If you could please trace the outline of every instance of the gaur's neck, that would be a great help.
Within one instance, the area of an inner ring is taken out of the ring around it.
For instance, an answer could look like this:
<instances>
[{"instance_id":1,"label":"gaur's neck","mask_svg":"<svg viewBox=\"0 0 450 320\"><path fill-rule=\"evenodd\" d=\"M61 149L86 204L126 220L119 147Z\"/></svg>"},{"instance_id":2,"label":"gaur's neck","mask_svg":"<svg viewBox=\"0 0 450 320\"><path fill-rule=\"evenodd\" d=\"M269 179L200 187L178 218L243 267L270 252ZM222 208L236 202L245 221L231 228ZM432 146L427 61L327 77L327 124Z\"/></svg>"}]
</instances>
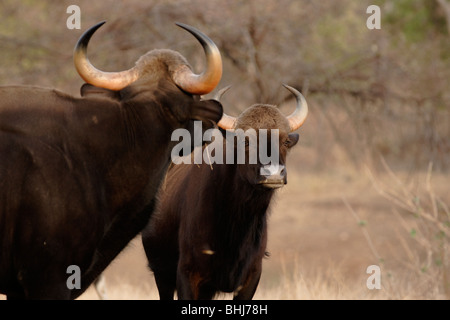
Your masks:
<instances>
[{"instance_id":1,"label":"gaur's neck","mask_svg":"<svg viewBox=\"0 0 450 320\"><path fill-rule=\"evenodd\" d=\"M211 172L212 178L211 191L218 190L222 190L220 194L215 193L215 211L216 227L218 232L222 233L225 237L224 241L238 243L246 239L252 241L256 245L260 241L261 235L265 230L268 211L271 200L274 194L274 190L252 185L248 182L243 180L237 172L237 165L215 165Z\"/></svg>"},{"instance_id":2,"label":"gaur's neck","mask_svg":"<svg viewBox=\"0 0 450 320\"><path fill-rule=\"evenodd\" d=\"M112 208L119 208L132 206L131 210L140 210L139 207L145 205L155 194L158 186L153 182L162 180L170 161L170 152L171 144L170 137L173 129L170 123L161 116L162 112L155 107L153 111L143 106L128 106L120 109L120 124L117 129L118 140L121 141L120 153L112 154L108 160L108 164L105 163L106 176L109 186ZM149 181L150 173L154 179Z\"/></svg>"},{"instance_id":3,"label":"gaur's neck","mask_svg":"<svg viewBox=\"0 0 450 320\"><path fill-rule=\"evenodd\" d=\"M229 199L223 204L236 212L244 211L250 213L254 213L251 216L259 215L266 211L274 194L274 189L265 188L259 185L252 184L244 178L238 173L238 164L227 164L225 165L220 165L219 171L214 168L212 174L222 181L222 188L229 191L224 196Z\"/></svg>"}]
</instances>

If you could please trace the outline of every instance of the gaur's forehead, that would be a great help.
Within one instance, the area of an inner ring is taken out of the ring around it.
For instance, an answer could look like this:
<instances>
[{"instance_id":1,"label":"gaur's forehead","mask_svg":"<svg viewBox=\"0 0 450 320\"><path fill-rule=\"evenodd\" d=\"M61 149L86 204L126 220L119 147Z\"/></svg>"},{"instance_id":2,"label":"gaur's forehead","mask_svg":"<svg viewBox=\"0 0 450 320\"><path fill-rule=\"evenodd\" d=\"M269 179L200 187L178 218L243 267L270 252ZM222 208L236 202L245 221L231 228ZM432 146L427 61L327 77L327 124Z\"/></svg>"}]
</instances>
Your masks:
<instances>
[{"instance_id":1,"label":"gaur's forehead","mask_svg":"<svg viewBox=\"0 0 450 320\"><path fill-rule=\"evenodd\" d=\"M282 132L289 132L289 124L286 118L279 110L276 106L270 105L260 104L256 104L245 110L237 119L235 129L241 129L246 130L252 128L256 130L261 129L278 129Z\"/></svg>"},{"instance_id":2,"label":"gaur's forehead","mask_svg":"<svg viewBox=\"0 0 450 320\"><path fill-rule=\"evenodd\" d=\"M141 75L159 73L164 73L168 71L170 75L181 65L185 65L190 66L186 59L179 53L175 51L168 49L154 49L141 56L136 63L136 65Z\"/></svg>"}]
</instances>

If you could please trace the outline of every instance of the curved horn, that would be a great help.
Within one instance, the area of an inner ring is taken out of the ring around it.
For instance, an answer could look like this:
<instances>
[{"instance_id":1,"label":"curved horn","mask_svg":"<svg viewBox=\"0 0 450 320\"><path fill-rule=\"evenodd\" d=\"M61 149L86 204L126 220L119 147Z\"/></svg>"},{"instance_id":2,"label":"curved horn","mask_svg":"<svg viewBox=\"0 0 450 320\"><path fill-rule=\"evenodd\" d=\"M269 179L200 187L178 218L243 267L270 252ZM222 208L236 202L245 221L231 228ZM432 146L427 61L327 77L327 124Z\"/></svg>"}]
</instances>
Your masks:
<instances>
[{"instance_id":1,"label":"curved horn","mask_svg":"<svg viewBox=\"0 0 450 320\"><path fill-rule=\"evenodd\" d=\"M292 114L287 117L287 119L289 122L291 132L296 130L302 126L307 117L308 111L308 106L306 101L302 94L297 90L296 89L285 84L282 85L291 92L296 97L297 105L295 110Z\"/></svg>"},{"instance_id":2,"label":"curved horn","mask_svg":"<svg viewBox=\"0 0 450 320\"><path fill-rule=\"evenodd\" d=\"M94 32L103 25L107 21L102 21L89 29L81 36L76 45L74 51L74 63L77 71L84 81L95 86L113 90L121 90L138 79L138 70L134 67L128 70L120 72L104 72L97 69L92 65L87 57L87 47L90 39Z\"/></svg>"},{"instance_id":3,"label":"curved horn","mask_svg":"<svg viewBox=\"0 0 450 320\"><path fill-rule=\"evenodd\" d=\"M234 129L237 120L235 117L227 115L228 114L223 113L222 117L218 123L219 127L225 130L230 130ZM221 89L214 97L214 99L220 102L220 100L223 94L231 88L231 85Z\"/></svg>"},{"instance_id":4,"label":"curved horn","mask_svg":"<svg viewBox=\"0 0 450 320\"><path fill-rule=\"evenodd\" d=\"M183 66L174 72L173 77L174 82L183 90L192 94L200 95L209 93L214 90L214 89L220 81L222 74L222 61L220 53L214 42L208 37L197 29L182 23L176 23L176 25L191 33L201 44L205 53L207 61L207 65L206 69L202 74L198 75L192 72L188 66Z\"/></svg>"}]
</instances>

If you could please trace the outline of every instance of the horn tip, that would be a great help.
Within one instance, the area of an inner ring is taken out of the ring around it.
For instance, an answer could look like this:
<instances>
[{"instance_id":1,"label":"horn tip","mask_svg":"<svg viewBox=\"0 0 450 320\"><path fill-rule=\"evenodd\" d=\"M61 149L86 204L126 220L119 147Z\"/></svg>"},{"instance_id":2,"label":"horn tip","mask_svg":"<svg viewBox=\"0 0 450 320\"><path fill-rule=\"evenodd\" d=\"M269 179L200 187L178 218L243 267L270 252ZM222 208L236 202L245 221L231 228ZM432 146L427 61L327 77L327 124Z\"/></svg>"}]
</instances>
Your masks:
<instances>
[{"instance_id":1,"label":"horn tip","mask_svg":"<svg viewBox=\"0 0 450 320\"><path fill-rule=\"evenodd\" d=\"M305 99L303 95L300 91L295 88L284 83L282 83L283 86L292 93L297 96L297 94L300 98Z\"/></svg>"},{"instance_id":2,"label":"horn tip","mask_svg":"<svg viewBox=\"0 0 450 320\"><path fill-rule=\"evenodd\" d=\"M229 90L232 86L233 85L229 85L221 89L219 90L224 93Z\"/></svg>"},{"instance_id":3,"label":"horn tip","mask_svg":"<svg viewBox=\"0 0 450 320\"><path fill-rule=\"evenodd\" d=\"M96 24L89 29L92 29L94 31L95 31L102 26L108 21L106 20L102 20L104 21L101 21Z\"/></svg>"},{"instance_id":4,"label":"horn tip","mask_svg":"<svg viewBox=\"0 0 450 320\"><path fill-rule=\"evenodd\" d=\"M179 22L175 22L175 24L179 27L184 28L182 29L189 30L193 28L193 27L183 23Z\"/></svg>"},{"instance_id":5,"label":"horn tip","mask_svg":"<svg viewBox=\"0 0 450 320\"><path fill-rule=\"evenodd\" d=\"M229 85L225 87L221 89L220 89L214 97L215 100L220 101L221 98L223 94L225 94L232 86L233 85Z\"/></svg>"},{"instance_id":6,"label":"horn tip","mask_svg":"<svg viewBox=\"0 0 450 320\"><path fill-rule=\"evenodd\" d=\"M108 21L105 20L101 21L92 27L92 28L94 32L104 25L104 24Z\"/></svg>"},{"instance_id":7,"label":"horn tip","mask_svg":"<svg viewBox=\"0 0 450 320\"><path fill-rule=\"evenodd\" d=\"M297 90L293 87L286 84L287 83L282 83L283 87L284 87L290 91L293 92L293 90L295 91L299 91Z\"/></svg>"},{"instance_id":8,"label":"horn tip","mask_svg":"<svg viewBox=\"0 0 450 320\"><path fill-rule=\"evenodd\" d=\"M89 41L92 36L102 25L106 23L106 20L104 20L100 22L91 27L83 33L83 34L79 39L76 44L74 49L76 54L78 52L86 49Z\"/></svg>"}]
</instances>

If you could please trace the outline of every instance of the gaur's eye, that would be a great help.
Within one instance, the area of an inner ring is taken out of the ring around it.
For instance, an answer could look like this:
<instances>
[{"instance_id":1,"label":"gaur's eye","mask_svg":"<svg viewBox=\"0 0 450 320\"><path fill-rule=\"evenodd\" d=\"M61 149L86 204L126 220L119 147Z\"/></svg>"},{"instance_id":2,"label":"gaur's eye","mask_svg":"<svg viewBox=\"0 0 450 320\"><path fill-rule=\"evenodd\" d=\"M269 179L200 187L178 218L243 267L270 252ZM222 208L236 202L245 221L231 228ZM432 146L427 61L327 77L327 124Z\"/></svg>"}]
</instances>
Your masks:
<instances>
[{"instance_id":1,"label":"gaur's eye","mask_svg":"<svg viewBox=\"0 0 450 320\"><path fill-rule=\"evenodd\" d=\"M291 143L292 142L288 139L286 140L285 140L283 144L285 147L289 147Z\"/></svg>"}]
</instances>

